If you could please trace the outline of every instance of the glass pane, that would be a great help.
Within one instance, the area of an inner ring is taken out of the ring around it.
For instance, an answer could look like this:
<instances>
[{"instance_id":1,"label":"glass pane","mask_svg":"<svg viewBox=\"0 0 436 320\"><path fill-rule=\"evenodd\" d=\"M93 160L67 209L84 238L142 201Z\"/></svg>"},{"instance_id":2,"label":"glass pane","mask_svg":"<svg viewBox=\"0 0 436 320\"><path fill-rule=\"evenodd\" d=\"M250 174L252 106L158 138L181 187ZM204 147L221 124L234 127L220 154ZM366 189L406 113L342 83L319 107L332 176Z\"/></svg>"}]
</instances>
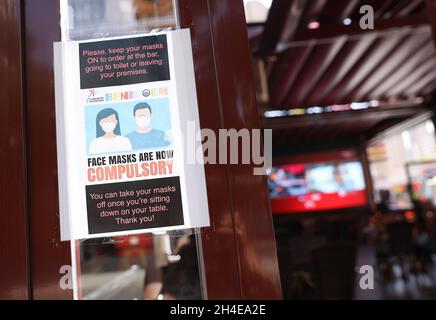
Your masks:
<instances>
[{"instance_id":1,"label":"glass pane","mask_svg":"<svg viewBox=\"0 0 436 320\"><path fill-rule=\"evenodd\" d=\"M144 234L110 238L90 239L72 242L72 254L75 278L75 298L89 300L100 299L104 300L119 299L204 299L204 279L202 275L202 256L200 248L200 230L183 230L157 234ZM63 40L82 40L146 33L156 29L177 28L177 16L173 0L61 0L61 27Z\"/></svg>"},{"instance_id":2,"label":"glass pane","mask_svg":"<svg viewBox=\"0 0 436 320\"><path fill-rule=\"evenodd\" d=\"M124 35L131 34L148 32L155 29L174 28L177 24L175 8L173 0L60 0L65 1L61 7L62 9L64 34L67 40L80 40Z\"/></svg>"},{"instance_id":3,"label":"glass pane","mask_svg":"<svg viewBox=\"0 0 436 320\"><path fill-rule=\"evenodd\" d=\"M137 300L144 299L148 300L157 299L167 300L180 299L186 300L203 298L202 294L200 270L198 262L197 245L197 236L195 231L185 230L186 231L171 232L159 234L145 234L99 239L91 239L80 241L77 248L79 253L76 259L78 274L78 299L91 300Z\"/></svg>"},{"instance_id":4,"label":"glass pane","mask_svg":"<svg viewBox=\"0 0 436 320\"><path fill-rule=\"evenodd\" d=\"M263 23L267 20L268 14L272 4L272 0L244 0L244 6L246 19L247 23Z\"/></svg>"}]
</instances>

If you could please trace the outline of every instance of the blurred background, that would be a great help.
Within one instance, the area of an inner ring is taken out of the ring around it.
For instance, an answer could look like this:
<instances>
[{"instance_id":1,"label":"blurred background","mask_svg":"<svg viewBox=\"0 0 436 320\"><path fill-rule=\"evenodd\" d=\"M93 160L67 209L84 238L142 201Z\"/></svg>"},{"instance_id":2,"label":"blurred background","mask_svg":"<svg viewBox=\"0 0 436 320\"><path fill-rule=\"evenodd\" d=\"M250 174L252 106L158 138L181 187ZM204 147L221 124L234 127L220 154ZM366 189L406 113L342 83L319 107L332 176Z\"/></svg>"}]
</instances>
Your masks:
<instances>
[{"instance_id":1,"label":"blurred background","mask_svg":"<svg viewBox=\"0 0 436 320\"><path fill-rule=\"evenodd\" d=\"M273 167L268 173L268 184L275 231L282 289L284 299L436 299L436 169L435 112L436 66L434 27L430 24L436 17L432 2L421 0L350 0L244 0L248 37L252 54L253 73L256 80L258 106L262 127L273 131ZM186 299L202 297L201 263L198 259L195 231L184 234L160 234L84 241L78 244L79 270L81 297L85 299L118 298L136 299L175 298ZM159 28L176 27L177 15L172 1L130 0L68 0L68 38L74 40L128 34ZM363 30L358 24L365 15L359 11L365 4L373 8L374 29ZM366 291L361 285L361 266L370 266L373 271L374 288Z\"/></svg>"},{"instance_id":2,"label":"blurred background","mask_svg":"<svg viewBox=\"0 0 436 320\"><path fill-rule=\"evenodd\" d=\"M286 299L436 299L436 276L434 264L436 249L435 207L436 159L434 116L436 79L436 65L433 28L430 21L434 21L434 4L430 1L399 1L247 0L244 6L257 86L259 110L264 128L273 131L274 164L268 179L275 230L283 293ZM367 265L374 269L374 290L362 290L360 268ZM375 29L361 29L360 21L372 21ZM371 11L362 10L369 4Z\"/></svg>"}]
</instances>

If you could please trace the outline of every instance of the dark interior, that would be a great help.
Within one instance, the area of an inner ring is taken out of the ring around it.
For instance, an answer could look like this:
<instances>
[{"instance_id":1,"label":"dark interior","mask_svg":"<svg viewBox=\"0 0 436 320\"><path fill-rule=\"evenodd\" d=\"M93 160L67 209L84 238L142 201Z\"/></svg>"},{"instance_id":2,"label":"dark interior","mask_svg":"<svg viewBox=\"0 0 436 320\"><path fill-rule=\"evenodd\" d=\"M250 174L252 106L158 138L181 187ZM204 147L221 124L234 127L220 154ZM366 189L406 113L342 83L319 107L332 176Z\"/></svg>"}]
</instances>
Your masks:
<instances>
[{"instance_id":1,"label":"dark interior","mask_svg":"<svg viewBox=\"0 0 436 320\"><path fill-rule=\"evenodd\" d=\"M406 1L383 1L273 0L266 21L247 24L258 88L258 105L264 129L272 129L274 164L309 163L320 154L350 150L355 151L364 171L368 202L364 206L305 212L274 212L274 199L272 208L273 212L283 293L286 299L360 299L383 298L387 299L418 298L432 299L436 297L436 290L432 258L436 236L433 226L433 206L416 199L407 211L384 207L374 187L369 164L368 147L373 139L420 116L432 121L435 104L436 72L435 40L433 23L436 18L434 7L424 0ZM375 290L367 291L359 289L359 268L363 265L373 265L377 281ZM374 29L362 29L359 23L363 15L360 11L363 5L370 5L374 11ZM423 274L433 281L429 287L411 284ZM380 236L374 230L379 221L383 221L383 229ZM396 290L397 281L404 281L406 290ZM424 235L428 239L422 243L417 240ZM411 211L415 219L407 218Z\"/></svg>"}]
</instances>

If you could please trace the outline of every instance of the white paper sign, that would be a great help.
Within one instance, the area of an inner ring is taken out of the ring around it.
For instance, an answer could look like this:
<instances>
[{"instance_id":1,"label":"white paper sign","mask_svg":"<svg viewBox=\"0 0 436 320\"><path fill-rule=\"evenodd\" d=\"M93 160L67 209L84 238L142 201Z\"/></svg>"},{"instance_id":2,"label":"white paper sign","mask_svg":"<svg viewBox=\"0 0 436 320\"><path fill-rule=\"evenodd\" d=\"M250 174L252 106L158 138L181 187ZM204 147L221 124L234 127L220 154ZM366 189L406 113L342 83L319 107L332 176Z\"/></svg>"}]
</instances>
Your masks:
<instances>
[{"instance_id":1,"label":"white paper sign","mask_svg":"<svg viewBox=\"0 0 436 320\"><path fill-rule=\"evenodd\" d=\"M56 96L56 111L61 239L66 240L112 236L209 226L209 218L204 170L201 164L187 164L184 155L187 146L183 138L189 124L199 130L199 121L194 72L189 29L145 35L75 42L76 41L54 43Z\"/></svg>"}]
</instances>

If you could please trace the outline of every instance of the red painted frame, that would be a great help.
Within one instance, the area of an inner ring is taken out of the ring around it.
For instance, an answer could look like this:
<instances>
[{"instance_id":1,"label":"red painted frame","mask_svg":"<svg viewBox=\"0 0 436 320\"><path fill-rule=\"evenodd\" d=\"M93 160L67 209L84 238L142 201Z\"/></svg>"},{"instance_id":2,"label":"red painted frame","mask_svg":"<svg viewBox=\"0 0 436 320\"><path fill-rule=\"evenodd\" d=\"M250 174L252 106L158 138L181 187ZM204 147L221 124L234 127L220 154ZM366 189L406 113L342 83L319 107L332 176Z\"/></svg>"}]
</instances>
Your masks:
<instances>
[{"instance_id":1,"label":"red painted frame","mask_svg":"<svg viewBox=\"0 0 436 320\"><path fill-rule=\"evenodd\" d=\"M0 67L0 99L2 103L0 110L0 116L2 123L0 138L0 204L1 208L0 213L1 224L0 241L0 299L26 299L30 298L29 287L29 267L27 234L26 193L25 140L23 83L22 78L23 73L22 56L23 47L21 34L22 30L22 9L20 1L14 0L3 0L1 4L0 17L0 40L2 44L0 48L0 56L2 60Z\"/></svg>"}]
</instances>

